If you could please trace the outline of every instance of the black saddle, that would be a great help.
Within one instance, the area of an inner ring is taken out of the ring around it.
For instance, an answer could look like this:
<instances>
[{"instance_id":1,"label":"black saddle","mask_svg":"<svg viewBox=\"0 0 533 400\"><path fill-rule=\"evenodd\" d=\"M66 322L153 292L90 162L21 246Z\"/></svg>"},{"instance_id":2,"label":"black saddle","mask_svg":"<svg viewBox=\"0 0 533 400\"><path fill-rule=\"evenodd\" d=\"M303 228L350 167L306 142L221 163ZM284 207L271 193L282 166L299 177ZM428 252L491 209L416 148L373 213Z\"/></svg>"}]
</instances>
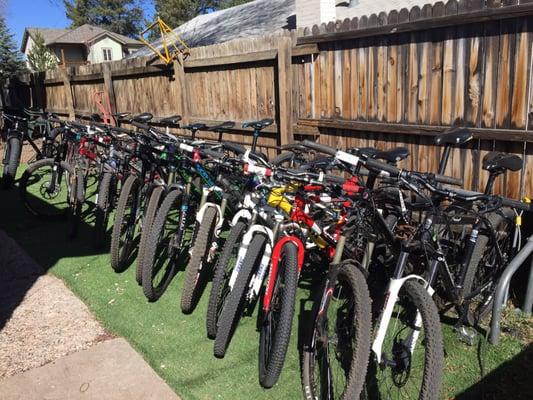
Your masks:
<instances>
[{"instance_id":1,"label":"black saddle","mask_svg":"<svg viewBox=\"0 0 533 400\"><path fill-rule=\"evenodd\" d=\"M261 120L257 121L253 121L245 122L242 125L243 128L253 127L256 130L261 130L273 124L275 120L268 118L266 119Z\"/></svg>"},{"instance_id":2,"label":"black saddle","mask_svg":"<svg viewBox=\"0 0 533 400\"><path fill-rule=\"evenodd\" d=\"M231 121L227 121L222 123L208 128L209 131L220 132L226 131L234 128L235 124L235 122Z\"/></svg>"},{"instance_id":3,"label":"black saddle","mask_svg":"<svg viewBox=\"0 0 533 400\"><path fill-rule=\"evenodd\" d=\"M369 158L373 158L383 160L389 163L396 163L407 158L410 154L409 150L403 147L399 147L394 149L383 151L375 148L369 147L363 148L355 150L364 157Z\"/></svg>"},{"instance_id":4,"label":"black saddle","mask_svg":"<svg viewBox=\"0 0 533 400\"><path fill-rule=\"evenodd\" d=\"M113 113L112 116L120 120L123 119L124 119L130 115L130 113L128 112L122 112L120 113Z\"/></svg>"},{"instance_id":5,"label":"black saddle","mask_svg":"<svg viewBox=\"0 0 533 400\"><path fill-rule=\"evenodd\" d=\"M206 124L202 123L197 123L193 124L187 125L180 127L183 129L191 130L192 131L205 130L208 128Z\"/></svg>"},{"instance_id":6,"label":"black saddle","mask_svg":"<svg viewBox=\"0 0 533 400\"><path fill-rule=\"evenodd\" d=\"M149 113L143 113L133 117L132 120L141 123L146 123L152 120L153 118L153 114Z\"/></svg>"},{"instance_id":7,"label":"black saddle","mask_svg":"<svg viewBox=\"0 0 533 400\"><path fill-rule=\"evenodd\" d=\"M178 125L178 122L181 121L182 117L179 115L175 115L170 117L164 118L159 121L161 125L170 126L174 125L174 126Z\"/></svg>"},{"instance_id":8,"label":"black saddle","mask_svg":"<svg viewBox=\"0 0 533 400\"><path fill-rule=\"evenodd\" d=\"M518 171L522 169L523 165L523 160L516 155L497 152L489 152L483 159L482 168L490 172L502 173L506 170L514 171Z\"/></svg>"},{"instance_id":9,"label":"black saddle","mask_svg":"<svg viewBox=\"0 0 533 400\"><path fill-rule=\"evenodd\" d=\"M410 153L408 149L403 147L399 147L386 151L380 151L376 154L375 154L374 158L386 161L389 163L396 163L405 159L409 157Z\"/></svg>"},{"instance_id":10,"label":"black saddle","mask_svg":"<svg viewBox=\"0 0 533 400\"><path fill-rule=\"evenodd\" d=\"M100 122L101 120L100 115L96 113L92 113L90 116L90 120L96 122Z\"/></svg>"},{"instance_id":11,"label":"black saddle","mask_svg":"<svg viewBox=\"0 0 533 400\"><path fill-rule=\"evenodd\" d=\"M461 145L469 141L473 138L473 135L468 128L453 128L448 130L443 133L436 136L434 140L436 145L444 145L448 144L457 145Z\"/></svg>"}]
</instances>

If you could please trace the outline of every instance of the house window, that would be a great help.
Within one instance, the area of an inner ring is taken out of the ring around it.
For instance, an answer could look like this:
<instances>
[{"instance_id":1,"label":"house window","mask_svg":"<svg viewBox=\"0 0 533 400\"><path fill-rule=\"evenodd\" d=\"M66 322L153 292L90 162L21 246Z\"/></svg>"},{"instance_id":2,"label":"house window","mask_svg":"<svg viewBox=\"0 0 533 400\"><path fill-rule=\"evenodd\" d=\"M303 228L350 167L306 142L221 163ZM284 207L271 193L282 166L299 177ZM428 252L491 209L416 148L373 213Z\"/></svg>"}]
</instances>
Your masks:
<instances>
[{"instance_id":1,"label":"house window","mask_svg":"<svg viewBox=\"0 0 533 400\"><path fill-rule=\"evenodd\" d=\"M112 49L110 48L103 48L103 60L106 61L111 61L112 59Z\"/></svg>"}]
</instances>

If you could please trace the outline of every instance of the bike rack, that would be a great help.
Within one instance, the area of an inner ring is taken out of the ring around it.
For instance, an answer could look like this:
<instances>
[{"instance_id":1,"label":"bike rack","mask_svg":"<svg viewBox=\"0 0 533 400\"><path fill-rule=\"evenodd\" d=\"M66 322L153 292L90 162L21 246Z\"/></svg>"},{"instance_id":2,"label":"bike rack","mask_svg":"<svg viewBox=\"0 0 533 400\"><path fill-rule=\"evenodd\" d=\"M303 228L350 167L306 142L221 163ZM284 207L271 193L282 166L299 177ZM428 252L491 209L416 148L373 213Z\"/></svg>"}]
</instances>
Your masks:
<instances>
[{"instance_id":1,"label":"bike rack","mask_svg":"<svg viewBox=\"0 0 533 400\"><path fill-rule=\"evenodd\" d=\"M493 308L490 331L490 341L493 345L497 345L499 343L500 331L500 323L502 310L505 305L504 303L505 294L509 286L511 279L517 271L531 254L533 253L533 235L528 238L527 243L508 265L504 271L497 285L494 300ZM532 260L530 270L528 283L526 291L526 296L522 312L523 311L527 315L531 314L533 302L533 258Z\"/></svg>"}]
</instances>

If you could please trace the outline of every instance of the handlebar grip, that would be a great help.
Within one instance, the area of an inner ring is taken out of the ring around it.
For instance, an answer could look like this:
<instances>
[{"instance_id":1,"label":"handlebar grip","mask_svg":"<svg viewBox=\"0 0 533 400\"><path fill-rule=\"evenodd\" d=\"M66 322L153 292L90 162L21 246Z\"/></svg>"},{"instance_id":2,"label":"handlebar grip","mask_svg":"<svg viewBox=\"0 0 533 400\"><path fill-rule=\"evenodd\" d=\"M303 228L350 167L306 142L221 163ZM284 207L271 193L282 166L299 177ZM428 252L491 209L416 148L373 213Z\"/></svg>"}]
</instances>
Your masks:
<instances>
[{"instance_id":1,"label":"handlebar grip","mask_svg":"<svg viewBox=\"0 0 533 400\"><path fill-rule=\"evenodd\" d=\"M437 174L435 174L435 180L440 183L456 186L461 187L465 184L464 183L463 179Z\"/></svg>"},{"instance_id":2,"label":"handlebar grip","mask_svg":"<svg viewBox=\"0 0 533 400\"><path fill-rule=\"evenodd\" d=\"M513 208L523 210L527 212L533 212L533 203L527 203L516 200L505 198L502 197L502 205L504 206Z\"/></svg>"},{"instance_id":3,"label":"handlebar grip","mask_svg":"<svg viewBox=\"0 0 533 400\"><path fill-rule=\"evenodd\" d=\"M140 123L134 120L131 120L130 123L134 126L140 129L148 131L152 128L150 126L146 124Z\"/></svg>"},{"instance_id":4,"label":"handlebar grip","mask_svg":"<svg viewBox=\"0 0 533 400\"><path fill-rule=\"evenodd\" d=\"M308 140L304 140L301 144L306 147L321 153L328 154L334 156L336 155L337 151L337 150L331 147L317 143Z\"/></svg>"},{"instance_id":5,"label":"handlebar grip","mask_svg":"<svg viewBox=\"0 0 533 400\"><path fill-rule=\"evenodd\" d=\"M246 148L240 144L228 142L223 142L223 147L240 155L240 154L244 154L246 152Z\"/></svg>"},{"instance_id":6,"label":"handlebar grip","mask_svg":"<svg viewBox=\"0 0 533 400\"><path fill-rule=\"evenodd\" d=\"M365 165L366 163L367 168L373 169L375 170L387 172L390 176L395 177L396 177L400 175L400 169L394 166L377 161L369 158L369 159L365 160Z\"/></svg>"}]
</instances>

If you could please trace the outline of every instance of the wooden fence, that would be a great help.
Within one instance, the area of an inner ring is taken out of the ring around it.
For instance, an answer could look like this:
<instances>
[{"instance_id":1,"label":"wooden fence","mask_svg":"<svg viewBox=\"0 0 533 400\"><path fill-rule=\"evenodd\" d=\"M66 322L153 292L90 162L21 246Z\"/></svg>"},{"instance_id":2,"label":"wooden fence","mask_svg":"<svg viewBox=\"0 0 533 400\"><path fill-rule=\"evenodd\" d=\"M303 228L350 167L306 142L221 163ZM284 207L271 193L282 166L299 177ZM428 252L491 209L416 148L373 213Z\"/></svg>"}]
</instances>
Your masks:
<instances>
[{"instance_id":1,"label":"wooden fence","mask_svg":"<svg viewBox=\"0 0 533 400\"><path fill-rule=\"evenodd\" d=\"M448 174L463 177L471 189L482 189L487 177L481 166L483 155L492 150L516 153L525 159L523 172L507 174L498 185L499 192L516 198L533 192L533 0L453 0L447 2L340 21L295 32L253 38L195 49L187 59L169 66L144 58L51 71L40 75L25 76L11 82L5 93L9 104L40 106L72 118L98 112L92 97L95 91L108 92L114 110L134 113L148 111L159 117L181 113L186 121L214 122L232 120L239 124L244 120L274 117L277 123L266 131L259 143L263 150L273 155L278 145L306 138L318 138L320 142L336 146L375 146L381 148L404 146L411 150L411 156L404 167L423 170L437 170L439 149L432 144L434 135L453 125L471 127L476 137L466 148L453 152ZM251 143L251 132L239 128L224 137L242 143ZM203 137L214 138L207 131Z\"/></svg>"}]
</instances>

